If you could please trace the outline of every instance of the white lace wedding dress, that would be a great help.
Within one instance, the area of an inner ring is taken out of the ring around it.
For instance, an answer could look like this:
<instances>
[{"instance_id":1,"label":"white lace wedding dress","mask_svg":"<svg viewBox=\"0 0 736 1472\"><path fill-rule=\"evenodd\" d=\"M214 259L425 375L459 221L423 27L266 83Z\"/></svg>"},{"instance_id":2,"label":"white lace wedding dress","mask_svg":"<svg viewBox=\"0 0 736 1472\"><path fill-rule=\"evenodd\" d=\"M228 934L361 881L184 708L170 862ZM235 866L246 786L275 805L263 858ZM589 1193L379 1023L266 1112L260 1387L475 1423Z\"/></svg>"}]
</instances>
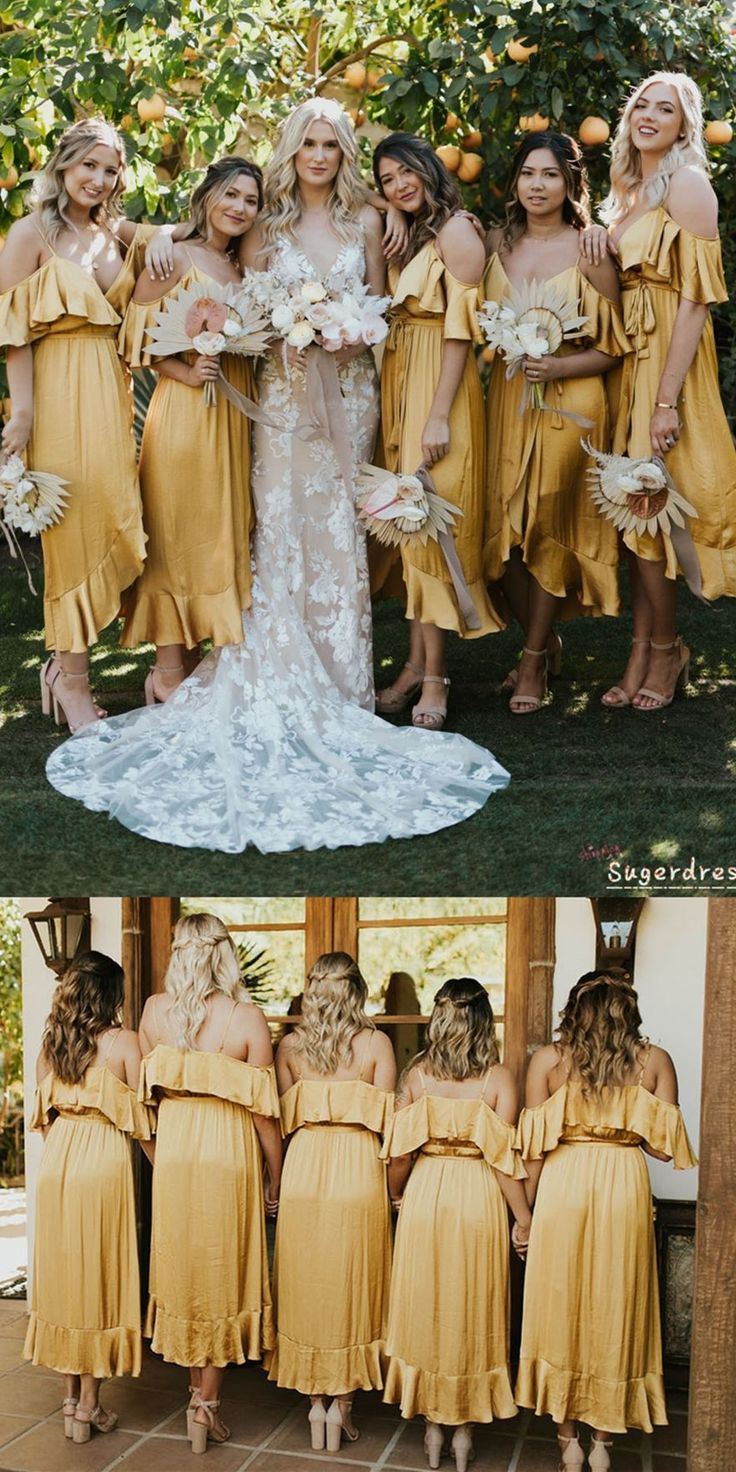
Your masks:
<instances>
[{"instance_id":1,"label":"white lace wedding dress","mask_svg":"<svg viewBox=\"0 0 736 1472\"><path fill-rule=\"evenodd\" d=\"M260 381L260 405L268 416L289 428L254 428L253 494L256 518L252 607L244 613L244 643L209 654L165 705L140 709L88 726L54 751L47 764L48 781L60 792L109 813L127 827L148 838L185 847L240 852L250 843L264 852L356 845L433 832L469 817L510 779L491 754L460 735L394 727L373 713L371 622L365 537L328 440L296 438L291 432L306 416L304 375L286 370L276 354L265 361ZM377 429L378 395L372 356L366 352L339 371L354 463L371 458ZM365 272L362 244L343 245L325 281L332 288L348 287ZM315 278L315 268L293 243L282 239L270 268L286 280Z\"/></svg>"}]
</instances>

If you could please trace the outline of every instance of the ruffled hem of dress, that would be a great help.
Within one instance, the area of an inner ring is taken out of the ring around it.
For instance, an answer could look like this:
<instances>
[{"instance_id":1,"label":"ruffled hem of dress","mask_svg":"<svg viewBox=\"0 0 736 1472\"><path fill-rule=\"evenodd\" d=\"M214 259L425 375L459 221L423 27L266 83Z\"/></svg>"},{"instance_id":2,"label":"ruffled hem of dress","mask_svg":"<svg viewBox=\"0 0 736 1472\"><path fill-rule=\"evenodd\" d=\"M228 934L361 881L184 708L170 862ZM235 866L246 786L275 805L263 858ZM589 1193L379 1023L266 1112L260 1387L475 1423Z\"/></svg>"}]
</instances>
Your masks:
<instances>
[{"instance_id":1,"label":"ruffled hem of dress","mask_svg":"<svg viewBox=\"0 0 736 1472\"><path fill-rule=\"evenodd\" d=\"M501 1119L482 1098L454 1099L424 1093L408 1106L395 1112L388 1127L380 1158L388 1160L413 1153L429 1141L465 1142L474 1144L487 1164L514 1179L523 1179L527 1176L515 1147L515 1128L506 1121Z\"/></svg>"},{"instance_id":2,"label":"ruffled hem of dress","mask_svg":"<svg viewBox=\"0 0 736 1472\"><path fill-rule=\"evenodd\" d=\"M152 1295L149 1300L143 1334L151 1340L151 1349L166 1361L189 1367L202 1367L208 1364L219 1367L261 1359L265 1351L272 1349L275 1342L275 1334L271 1306L266 1304L261 1310L245 1310L239 1314L213 1321L183 1319L167 1312Z\"/></svg>"},{"instance_id":3,"label":"ruffled hem of dress","mask_svg":"<svg viewBox=\"0 0 736 1472\"><path fill-rule=\"evenodd\" d=\"M142 1342L140 1329L119 1327L106 1329L74 1329L49 1323L32 1311L23 1348L23 1357L36 1365L42 1365L63 1374L88 1374L100 1379L126 1375L138 1376L141 1372Z\"/></svg>"},{"instance_id":4,"label":"ruffled hem of dress","mask_svg":"<svg viewBox=\"0 0 736 1472\"><path fill-rule=\"evenodd\" d=\"M350 1346L338 1349L328 1349L300 1344L278 1332L274 1349L265 1354L264 1365L268 1372L268 1378L283 1388L294 1389L305 1395L332 1395L359 1389L363 1390L382 1389L384 1384L383 1371L384 1340L375 1340L366 1344Z\"/></svg>"},{"instance_id":5,"label":"ruffled hem of dress","mask_svg":"<svg viewBox=\"0 0 736 1472\"><path fill-rule=\"evenodd\" d=\"M556 1368L541 1360L521 1360L515 1393L518 1405L533 1409L538 1417L550 1414L556 1425L568 1420L579 1420L596 1430L622 1434L628 1429L639 1429L651 1435L654 1425L667 1425L662 1373L651 1372L640 1378L620 1381L608 1380Z\"/></svg>"},{"instance_id":6,"label":"ruffled hem of dress","mask_svg":"<svg viewBox=\"0 0 736 1472\"><path fill-rule=\"evenodd\" d=\"M55 598L45 597L44 604L46 644L47 649L76 653L86 653L102 631L119 615L123 593L140 575L144 567L146 538L138 511L130 523L121 529L108 553L77 587Z\"/></svg>"},{"instance_id":7,"label":"ruffled hem of dress","mask_svg":"<svg viewBox=\"0 0 736 1472\"><path fill-rule=\"evenodd\" d=\"M404 578L406 589L406 617L452 631L464 638L472 639L500 631L504 626L498 619L482 579L468 584L468 591L480 620L480 627L476 629L466 628L459 611L452 583L436 577L422 571L404 557Z\"/></svg>"},{"instance_id":8,"label":"ruffled hem of dress","mask_svg":"<svg viewBox=\"0 0 736 1472\"><path fill-rule=\"evenodd\" d=\"M689 1169L697 1164L679 1106L661 1100L640 1085L604 1091L599 1099L588 1102L584 1100L578 1086L567 1083L556 1091L542 1105L521 1110L517 1128L516 1147L525 1159L539 1159L558 1145L565 1127L584 1126L604 1132L624 1132L635 1144L637 1136L655 1150L670 1157L675 1169Z\"/></svg>"},{"instance_id":9,"label":"ruffled hem of dress","mask_svg":"<svg viewBox=\"0 0 736 1472\"><path fill-rule=\"evenodd\" d=\"M448 1425L460 1425L468 1422L487 1423L497 1419L511 1419L517 1415L517 1406L513 1397L507 1366L499 1366L482 1373L455 1377L421 1370L391 1355L386 1368L384 1401L399 1404L401 1416L407 1420L422 1415L433 1421Z\"/></svg>"},{"instance_id":10,"label":"ruffled hem of dress","mask_svg":"<svg viewBox=\"0 0 736 1472\"><path fill-rule=\"evenodd\" d=\"M285 1136L308 1124L333 1123L357 1124L378 1135L383 1135L391 1118L394 1100L393 1095L370 1084L365 1080L335 1081L298 1079L282 1096L280 1101L282 1130Z\"/></svg>"},{"instance_id":11,"label":"ruffled hem of dress","mask_svg":"<svg viewBox=\"0 0 736 1472\"><path fill-rule=\"evenodd\" d=\"M554 597L565 600L559 617L570 618L580 615L617 617L621 612L618 567L618 562L608 565L579 551L563 546L547 536L537 541L531 556L524 554L524 563L540 586ZM523 540L508 528L492 538L485 546L484 565L488 579L493 583L499 582L505 570L510 548L523 545ZM565 576L565 568L575 567L575 579Z\"/></svg>"},{"instance_id":12,"label":"ruffled hem of dress","mask_svg":"<svg viewBox=\"0 0 736 1472\"><path fill-rule=\"evenodd\" d=\"M274 1067L254 1065L228 1055L180 1048L159 1043L142 1059L137 1096L141 1102L151 1105L156 1104L158 1093L194 1096L205 1095L219 1098L258 1114L279 1119L280 1109Z\"/></svg>"},{"instance_id":13,"label":"ruffled hem of dress","mask_svg":"<svg viewBox=\"0 0 736 1472\"><path fill-rule=\"evenodd\" d=\"M203 640L211 639L216 646L240 644L243 640L242 612L251 605L250 582L247 590L239 591L235 583L222 592L185 597L167 593L143 593L133 588L124 602L125 624L120 643L123 648L136 648L144 642L158 645L181 644L192 650Z\"/></svg>"},{"instance_id":14,"label":"ruffled hem of dress","mask_svg":"<svg viewBox=\"0 0 736 1472\"><path fill-rule=\"evenodd\" d=\"M45 335L60 318L68 318L71 329L76 321L81 326L117 327L120 317L91 278L87 278L78 265L59 256L52 256L28 277L0 296L0 346L22 346Z\"/></svg>"},{"instance_id":15,"label":"ruffled hem of dress","mask_svg":"<svg viewBox=\"0 0 736 1472\"><path fill-rule=\"evenodd\" d=\"M149 1140L155 1128L155 1112L139 1101L135 1092L107 1067L89 1068L82 1080L74 1084L63 1083L51 1071L45 1075L35 1092L33 1112L29 1124L30 1130L41 1130L51 1123L53 1111L64 1108L65 1114L78 1114L80 1118L93 1117L98 1114L110 1121L118 1130L135 1138Z\"/></svg>"}]
</instances>

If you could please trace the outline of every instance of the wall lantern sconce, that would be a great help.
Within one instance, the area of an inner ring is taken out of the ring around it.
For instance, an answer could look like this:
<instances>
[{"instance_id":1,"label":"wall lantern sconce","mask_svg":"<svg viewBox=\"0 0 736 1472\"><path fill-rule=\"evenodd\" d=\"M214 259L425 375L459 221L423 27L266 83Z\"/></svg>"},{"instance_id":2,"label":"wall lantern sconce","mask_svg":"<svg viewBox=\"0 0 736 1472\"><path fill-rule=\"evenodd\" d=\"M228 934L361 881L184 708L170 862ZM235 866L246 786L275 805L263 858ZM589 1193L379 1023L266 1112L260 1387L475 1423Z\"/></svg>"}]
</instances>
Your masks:
<instances>
[{"instance_id":1,"label":"wall lantern sconce","mask_svg":"<svg viewBox=\"0 0 736 1472\"><path fill-rule=\"evenodd\" d=\"M645 900L632 900L616 897L591 899L596 928L596 950L595 963L598 970L603 971L611 967L620 968L633 978L636 929Z\"/></svg>"},{"instance_id":2,"label":"wall lantern sconce","mask_svg":"<svg viewBox=\"0 0 736 1472\"><path fill-rule=\"evenodd\" d=\"M52 898L43 910L36 912L29 912L23 917L28 920L46 965L59 976L77 955L90 949L91 923L89 898L72 898Z\"/></svg>"}]
</instances>

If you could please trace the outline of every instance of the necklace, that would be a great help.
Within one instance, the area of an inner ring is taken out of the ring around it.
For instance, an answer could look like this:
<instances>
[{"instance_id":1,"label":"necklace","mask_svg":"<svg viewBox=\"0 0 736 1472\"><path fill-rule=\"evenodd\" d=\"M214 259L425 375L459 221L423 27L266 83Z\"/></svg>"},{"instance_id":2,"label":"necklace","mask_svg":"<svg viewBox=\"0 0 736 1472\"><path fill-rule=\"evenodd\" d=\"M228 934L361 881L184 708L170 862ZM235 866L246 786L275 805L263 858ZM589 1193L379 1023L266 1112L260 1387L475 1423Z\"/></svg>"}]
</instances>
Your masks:
<instances>
[{"instance_id":1,"label":"necklace","mask_svg":"<svg viewBox=\"0 0 736 1472\"><path fill-rule=\"evenodd\" d=\"M547 243L563 236L568 232L570 226L566 226L552 234L547 235L539 234L530 234L527 230L527 239L534 242Z\"/></svg>"},{"instance_id":2,"label":"necklace","mask_svg":"<svg viewBox=\"0 0 736 1472\"><path fill-rule=\"evenodd\" d=\"M232 261L232 257L228 250L222 250L216 247L206 240L202 240L201 244L204 249L207 250L216 255L223 260L228 262Z\"/></svg>"}]
</instances>

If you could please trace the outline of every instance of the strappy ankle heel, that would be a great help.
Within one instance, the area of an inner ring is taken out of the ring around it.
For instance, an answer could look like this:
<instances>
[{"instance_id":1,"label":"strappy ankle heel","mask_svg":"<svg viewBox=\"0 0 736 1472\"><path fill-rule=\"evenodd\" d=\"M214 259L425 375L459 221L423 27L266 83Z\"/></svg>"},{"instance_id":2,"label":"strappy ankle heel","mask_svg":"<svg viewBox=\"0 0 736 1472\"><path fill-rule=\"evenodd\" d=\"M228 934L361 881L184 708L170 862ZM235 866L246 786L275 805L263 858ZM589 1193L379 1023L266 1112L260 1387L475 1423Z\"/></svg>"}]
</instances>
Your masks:
<instances>
[{"instance_id":1,"label":"strappy ankle heel","mask_svg":"<svg viewBox=\"0 0 736 1472\"><path fill-rule=\"evenodd\" d=\"M194 1424L194 1414L199 1402L199 1386L188 1385L188 1389L190 1400L186 1410L186 1415L187 1437L191 1442L192 1436L192 1428Z\"/></svg>"},{"instance_id":2,"label":"strappy ankle heel","mask_svg":"<svg viewBox=\"0 0 736 1472\"><path fill-rule=\"evenodd\" d=\"M442 1426L435 1423L426 1422L424 1438L424 1448L429 1469L438 1469L444 1450L444 1431Z\"/></svg>"},{"instance_id":3,"label":"strappy ankle heel","mask_svg":"<svg viewBox=\"0 0 736 1472\"><path fill-rule=\"evenodd\" d=\"M99 1404L91 1410L78 1404L76 1408L72 1428L72 1439L75 1444L83 1444L90 1440L92 1429L104 1434L111 1433L118 1425L118 1416L112 1412L105 1412Z\"/></svg>"},{"instance_id":4,"label":"strappy ankle heel","mask_svg":"<svg viewBox=\"0 0 736 1472\"><path fill-rule=\"evenodd\" d=\"M430 707L420 712L416 705L412 712L412 725L419 729L426 729L439 732L445 725L447 710L439 707ZM442 686L449 691L451 680L448 676L424 675L422 685L426 683L434 683Z\"/></svg>"},{"instance_id":5,"label":"strappy ankle heel","mask_svg":"<svg viewBox=\"0 0 736 1472\"><path fill-rule=\"evenodd\" d=\"M95 714L88 720L72 725L57 686L59 676L63 675L65 681L84 681L89 691L89 672L67 672L60 661L50 681L45 677L52 663L52 658L42 666L41 677L42 709L45 714L49 714L49 705L52 710L56 727L67 725L71 735L105 717L107 713L93 703Z\"/></svg>"},{"instance_id":6,"label":"strappy ankle heel","mask_svg":"<svg viewBox=\"0 0 736 1472\"><path fill-rule=\"evenodd\" d=\"M349 1414L352 1407L352 1397L335 1397L332 1402L326 1414L325 1426L327 1451L333 1453L339 1452L342 1435L350 1442L358 1441L359 1433L357 1428L348 1428L345 1424L343 1412Z\"/></svg>"},{"instance_id":7,"label":"strappy ankle heel","mask_svg":"<svg viewBox=\"0 0 736 1472\"><path fill-rule=\"evenodd\" d=\"M608 709L624 708L632 705L632 699L620 685L613 685L601 697L601 704ZM631 642L632 646L639 644L650 644L650 638L632 637Z\"/></svg>"},{"instance_id":8,"label":"strappy ankle heel","mask_svg":"<svg viewBox=\"0 0 736 1472\"><path fill-rule=\"evenodd\" d=\"M144 693L146 706L152 706L165 703L168 698L175 693L179 686L175 687L162 697L157 694L154 685L154 678L157 671L164 673L181 673L184 669L185 664L181 663L177 666L171 667L155 664L149 669L144 682Z\"/></svg>"},{"instance_id":9,"label":"strappy ankle heel","mask_svg":"<svg viewBox=\"0 0 736 1472\"><path fill-rule=\"evenodd\" d=\"M195 1418L192 1423L191 1449L194 1454L202 1454L207 1451L208 1442L225 1443L230 1437L230 1431L221 1421L217 1414L221 1404L220 1400L208 1401L199 1398L195 1410ZM196 1413L200 1411L204 1411L206 1418L206 1422L196 1421Z\"/></svg>"},{"instance_id":10,"label":"strappy ankle heel","mask_svg":"<svg viewBox=\"0 0 736 1472\"><path fill-rule=\"evenodd\" d=\"M613 1446L613 1441L593 1438L591 1444L588 1455L588 1461L591 1472L608 1472L611 1462L607 1449Z\"/></svg>"},{"instance_id":11,"label":"strappy ankle heel","mask_svg":"<svg viewBox=\"0 0 736 1472\"><path fill-rule=\"evenodd\" d=\"M450 1450L455 1459L457 1472L465 1472L469 1463L475 1459L475 1453L472 1435L472 1425L460 1425L454 1432L451 1442Z\"/></svg>"},{"instance_id":12,"label":"strappy ankle heel","mask_svg":"<svg viewBox=\"0 0 736 1472\"><path fill-rule=\"evenodd\" d=\"M650 648L659 652L678 651L677 669L673 685L669 695L643 685L638 691L633 701L633 708L644 712L660 710L670 706L677 691L685 688L689 681L689 672L690 652L678 635L672 643L658 644L651 640ZM637 704L638 699L641 695L655 703L648 706Z\"/></svg>"},{"instance_id":13,"label":"strappy ankle heel","mask_svg":"<svg viewBox=\"0 0 736 1472\"><path fill-rule=\"evenodd\" d=\"M584 1467L585 1455L577 1435L569 1438L558 1435L558 1442L561 1457L559 1465L560 1472L568 1472L568 1469Z\"/></svg>"},{"instance_id":14,"label":"strappy ankle heel","mask_svg":"<svg viewBox=\"0 0 736 1472\"><path fill-rule=\"evenodd\" d=\"M403 668L411 671L417 678L402 691L397 691L394 684L376 693L375 702L375 711L380 715L390 715L399 714L406 710L421 688L424 677L424 672L407 659Z\"/></svg>"},{"instance_id":15,"label":"strappy ankle heel","mask_svg":"<svg viewBox=\"0 0 736 1472\"><path fill-rule=\"evenodd\" d=\"M509 711L514 714L527 714L535 712L540 709L547 694L547 682L548 660L547 650L537 651L524 646L523 653L544 660L543 673L542 696L516 694L516 688L509 702Z\"/></svg>"},{"instance_id":16,"label":"strappy ankle heel","mask_svg":"<svg viewBox=\"0 0 736 1472\"><path fill-rule=\"evenodd\" d=\"M73 1439L73 1433L75 1414L78 1404L78 1398L70 1397L65 1397L63 1401L62 1408L64 1423L64 1434L67 1439Z\"/></svg>"},{"instance_id":17,"label":"strappy ankle heel","mask_svg":"<svg viewBox=\"0 0 736 1472\"><path fill-rule=\"evenodd\" d=\"M308 1415L311 1443L311 1449L317 1451L323 1451L325 1447L326 1412L323 1400L317 1399L311 1406Z\"/></svg>"}]
</instances>

